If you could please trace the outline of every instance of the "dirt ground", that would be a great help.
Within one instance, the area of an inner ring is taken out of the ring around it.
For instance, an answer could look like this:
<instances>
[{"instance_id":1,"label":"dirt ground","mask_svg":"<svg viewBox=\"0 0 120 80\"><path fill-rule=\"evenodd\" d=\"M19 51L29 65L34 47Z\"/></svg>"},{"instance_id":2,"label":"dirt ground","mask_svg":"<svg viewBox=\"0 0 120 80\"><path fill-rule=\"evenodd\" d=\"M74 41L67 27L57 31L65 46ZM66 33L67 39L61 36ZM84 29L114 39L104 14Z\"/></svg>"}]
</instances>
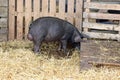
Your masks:
<instances>
[{"instance_id":1,"label":"dirt ground","mask_svg":"<svg viewBox=\"0 0 120 80\"><path fill-rule=\"evenodd\" d=\"M115 63L120 63L120 42L114 41L104 40L100 41L102 40L89 40L86 42L82 42L81 49L80 61L81 63L80 62L81 68L82 69L88 69L92 67L92 65L88 64L88 61L98 62L102 62Z\"/></svg>"}]
</instances>

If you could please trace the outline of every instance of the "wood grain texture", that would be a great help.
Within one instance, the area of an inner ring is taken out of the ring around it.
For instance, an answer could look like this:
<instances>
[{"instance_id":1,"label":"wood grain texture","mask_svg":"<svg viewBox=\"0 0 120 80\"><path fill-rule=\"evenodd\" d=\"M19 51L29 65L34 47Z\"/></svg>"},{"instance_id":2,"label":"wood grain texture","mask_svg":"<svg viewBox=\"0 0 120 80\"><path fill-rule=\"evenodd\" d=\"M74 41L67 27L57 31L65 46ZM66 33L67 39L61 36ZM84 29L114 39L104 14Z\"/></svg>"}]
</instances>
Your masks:
<instances>
[{"instance_id":1,"label":"wood grain texture","mask_svg":"<svg viewBox=\"0 0 120 80\"><path fill-rule=\"evenodd\" d=\"M14 33L15 35L15 30L14 32L15 28L15 18L14 14L15 10L15 0L9 0L9 24L8 29L9 27L8 31L9 29L8 33L9 31L8 38L10 40L14 40L15 38Z\"/></svg>"},{"instance_id":2,"label":"wood grain texture","mask_svg":"<svg viewBox=\"0 0 120 80\"><path fill-rule=\"evenodd\" d=\"M22 15L23 9L23 0L17 0L17 13L18 11L17 18L17 35L16 39L18 40L22 40L23 38L23 13Z\"/></svg>"}]
</instances>

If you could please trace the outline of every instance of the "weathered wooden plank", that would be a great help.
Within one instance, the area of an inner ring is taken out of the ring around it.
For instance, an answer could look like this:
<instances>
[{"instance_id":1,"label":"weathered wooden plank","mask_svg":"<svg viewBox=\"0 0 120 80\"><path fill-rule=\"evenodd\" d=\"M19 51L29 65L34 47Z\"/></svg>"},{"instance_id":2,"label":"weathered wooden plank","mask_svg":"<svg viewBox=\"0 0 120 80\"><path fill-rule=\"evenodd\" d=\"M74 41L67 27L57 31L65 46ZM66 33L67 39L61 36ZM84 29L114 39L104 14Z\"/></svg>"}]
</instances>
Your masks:
<instances>
[{"instance_id":1,"label":"weathered wooden plank","mask_svg":"<svg viewBox=\"0 0 120 80\"><path fill-rule=\"evenodd\" d=\"M0 18L0 27L7 27L7 18Z\"/></svg>"},{"instance_id":2,"label":"weathered wooden plank","mask_svg":"<svg viewBox=\"0 0 120 80\"><path fill-rule=\"evenodd\" d=\"M84 8L99 9L103 9L114 10L120 10L120 4L107 4L101 3L89 2L85 2Z\"/></svg>"},{"instance_id":3,"label":"weathered wooden plank","mask_svg":"<svg viewBox=\"0 0 120 80\"><path fill-rule=\"evenodd\" d=\"M23 38L23 13L22 15L23 9L23 0L17 0L17 13L18 11L17 20L17 37L15 37L19 40L22 40Z\"/></svg>"},{"instance_id":4,"label":"weathered wooden plank","mask_svg":"<svg viewBox=\"0 0 120 80\"><path fill-rule=\"evenodd\" d=\"M119 38L119 34L115 34L103 33L91 32L81 32L84 34L90 36L87 38L91 38L104 39L108 39L117 40Z\"/></svg>"},{"instance_id":5,"label":"weathered wooden plank","mask_svg":"<svg viewBox=\"0 0 120 80\"><path fill-rule=\"evenodd\" d=\"M43 17L48 15L48 0L42 0L42 15Z\"/></svg>"},{"instance_id":6,"label":"weathered wooden plank","mask_svg":"<svg viewBox=\"0 0 120 80\"><path fill-rule=\"evenodd\" d=\"M0 17L7 17L7 13L8 11L7 7L0 7Z\"/></svg>"},{"instance_id":7,"label":"weathered wooden plank","mask_svg":"<svg viewBox=\"0 0 120 80\"><path fill-rule=\"evenodd\" d=\"M90 11L90 9L86 8L85 11L87 13L91 12ZM84 32L88 32L88 28L84 28L83 30ZM86 22L89 22L89 19L87 18L86 17L84 21ZM91 2L91 0L87 0L86 2ZM84 14L83 15L84 17Z\"/></svg>"},{"instance_id":8,"label":"weathered wooden plank","mask_svg":"<svg viewBox=\"0 0 120 80\"><path fill-rule=\"evenodd\" d=\"M65 0L59 0L59 16L61 19L65 19Z\"/></svg>"},{"instance_id":9,"label":"weathered wooden plank","mask_svg":"<svg viewBox=\"0 0 120 80\"><path fill-rule=\"evenodd\" d=\"M84 12L83 15L84 18L88 18L101 19L105 19L116 20L120 20L120 15L118 14L110 14L98 13L86 12Z\"/></svg>"},{"instance_id":10,"label":"weathered wooden plank","mask_svg":"<svg viewBox=\"0 0 120 80\"><path fill-rule=\"evenodd\" d=\"M83 22L83 28L98 29L101 30L108 30L119 31L119 27L120 28L118 25L109 24L105 24L95 23Z\"/></svg>"},{"instance_id":11,"label":"weathered wooden plank","mask_svg":"<svg viewBox=\"0 0 120 80\"><path fill-rule=\"evenodd\" d=\"M56 14L56 0L50 0L50 8L49 15L54 17Z\"/></svg>"},{"instance_id":12,"label":"weathered wooden plank","mask_svg":"<svg viewBox=\"0 0 120 80\"><path fill-rule=\"evenodd\" d=\"M27 39L27 35L30 23L31 23L32 15L32 10L31 5L32 7L31 2L33 1L29 0L25 0L25 39Z\"/></svg>"},{"instance_id":13,"label":"weathered wooden plank","mask_svg":"<svg viewBox=\"0 0 120 80\"><path fill-rule=\"evenodd\" d=\"M83 16L82 18L83 14L83 0L76 0L76 10L75 21L75 25L81 33L82 30L82 20Z\"/></svg>"},{"instance_id":14,"label":"weathered wooden plank","mask_svg":"<svg viewBox=\"0 0 120 80\"><path fill-rule=\"evenodd\" d=\"M68 10L67 14L68 12L67 17L67 21L68 21L73 24L74 23L73 19L75 18L73 18L74 14L73 16L74 10L74 0L68 0Z\"/></svg>"},{"instance_id":15,"label":"weathered wooden plank","mask_svg":"<svg viewBox=\"0 0 120 80\"><path fill-rule=\"evenodd\" d=\"M8 0L0 0L0 6L8 6Z\"/></svg>"},{"instance_id":16,"label":"weathered wooden plank","mask_svg":"<svg viewBox=\"0 0 120 80\"><path fill-rule=\"evenodd\" d=\"M15 31L14 32L15 29L15 22L14 24L15 20L14 14L15 6L15 0L9 0L9 30L8 39L10 40L14 40L15 36L14 37Z\"/></svg>"},{"instance_id":17,"label":"weathered wooden plank","mask_svg":"<svg viewBox=\"0 0 120 80\"><path fill-rule=\"evenodd\" d=\"M39 18L40 8L40 0L34 0L33 4L34 2L33 6L35 7L33 7L34 15L34 20L38 18Z\"/></svg>"}]
</instances>

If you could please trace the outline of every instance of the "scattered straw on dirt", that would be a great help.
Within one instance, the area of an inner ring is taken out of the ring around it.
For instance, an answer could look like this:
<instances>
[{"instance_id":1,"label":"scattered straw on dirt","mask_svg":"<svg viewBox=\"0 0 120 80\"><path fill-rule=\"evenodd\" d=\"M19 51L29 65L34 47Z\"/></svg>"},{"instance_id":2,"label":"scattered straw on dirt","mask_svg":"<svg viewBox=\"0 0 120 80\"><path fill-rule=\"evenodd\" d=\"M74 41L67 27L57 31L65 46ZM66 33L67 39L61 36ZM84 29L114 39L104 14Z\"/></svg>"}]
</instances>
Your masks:
<instances>
[{"instance_id":1,"label":"scattered straw on dirt","mask_svg":"<svg viewBox=\"0 0 120 80\"><path fill-rule=\"evenodd\" d=\"M79 52L75 51L73 51L73 55L68 58L62 57L62 56L58 58L55 57L53 53L48 48L53 46L50 46L45 49L43 49L43 53L39 55L34 54L31 50L32 48L32 43L27 41L12 41L10 42L1 42L0 45L0 80L120 80L120 70L118 69L109 69L105 68L95 69L95 68L85 71L81 71L80 69L79 62L80 64ZM44 44L43 47L45 47ZM49 55L52 54L53 54L53 55Z\"/></svg>"}]
</instances>

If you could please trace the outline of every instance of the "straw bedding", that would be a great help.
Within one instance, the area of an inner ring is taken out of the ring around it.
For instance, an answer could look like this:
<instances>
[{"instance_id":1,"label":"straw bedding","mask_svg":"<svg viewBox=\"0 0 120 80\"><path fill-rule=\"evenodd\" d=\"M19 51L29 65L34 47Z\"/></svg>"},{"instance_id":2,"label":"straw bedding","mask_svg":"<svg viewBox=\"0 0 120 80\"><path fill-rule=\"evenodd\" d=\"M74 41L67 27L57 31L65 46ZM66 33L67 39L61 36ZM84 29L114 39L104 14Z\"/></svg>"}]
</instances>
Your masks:
<instances>
[{"instance_id":1,"label":"straw bedding","mask_svg":"<svg viewBox=\"0 0 120 80\"><path fill-rule=\"evenodd\" d=\"M56 51L55 52L56 47L55 43L52 47L51 43L48 47L48 44L43 44L41 54L37 55L35 54L31 51L32 47L32 43L27 41L10 41L8 42L1 42L0 45L0 80L120 80L120 70L118 69L112 69L102 68L98 69L94 68L89 70L80 70L80 61L79 52L77 51L71 51L73 54L68 58L67 58L64 56L58 55ZM52 50L53 48L53 52Z\"/></svg>"}]
</instances>

